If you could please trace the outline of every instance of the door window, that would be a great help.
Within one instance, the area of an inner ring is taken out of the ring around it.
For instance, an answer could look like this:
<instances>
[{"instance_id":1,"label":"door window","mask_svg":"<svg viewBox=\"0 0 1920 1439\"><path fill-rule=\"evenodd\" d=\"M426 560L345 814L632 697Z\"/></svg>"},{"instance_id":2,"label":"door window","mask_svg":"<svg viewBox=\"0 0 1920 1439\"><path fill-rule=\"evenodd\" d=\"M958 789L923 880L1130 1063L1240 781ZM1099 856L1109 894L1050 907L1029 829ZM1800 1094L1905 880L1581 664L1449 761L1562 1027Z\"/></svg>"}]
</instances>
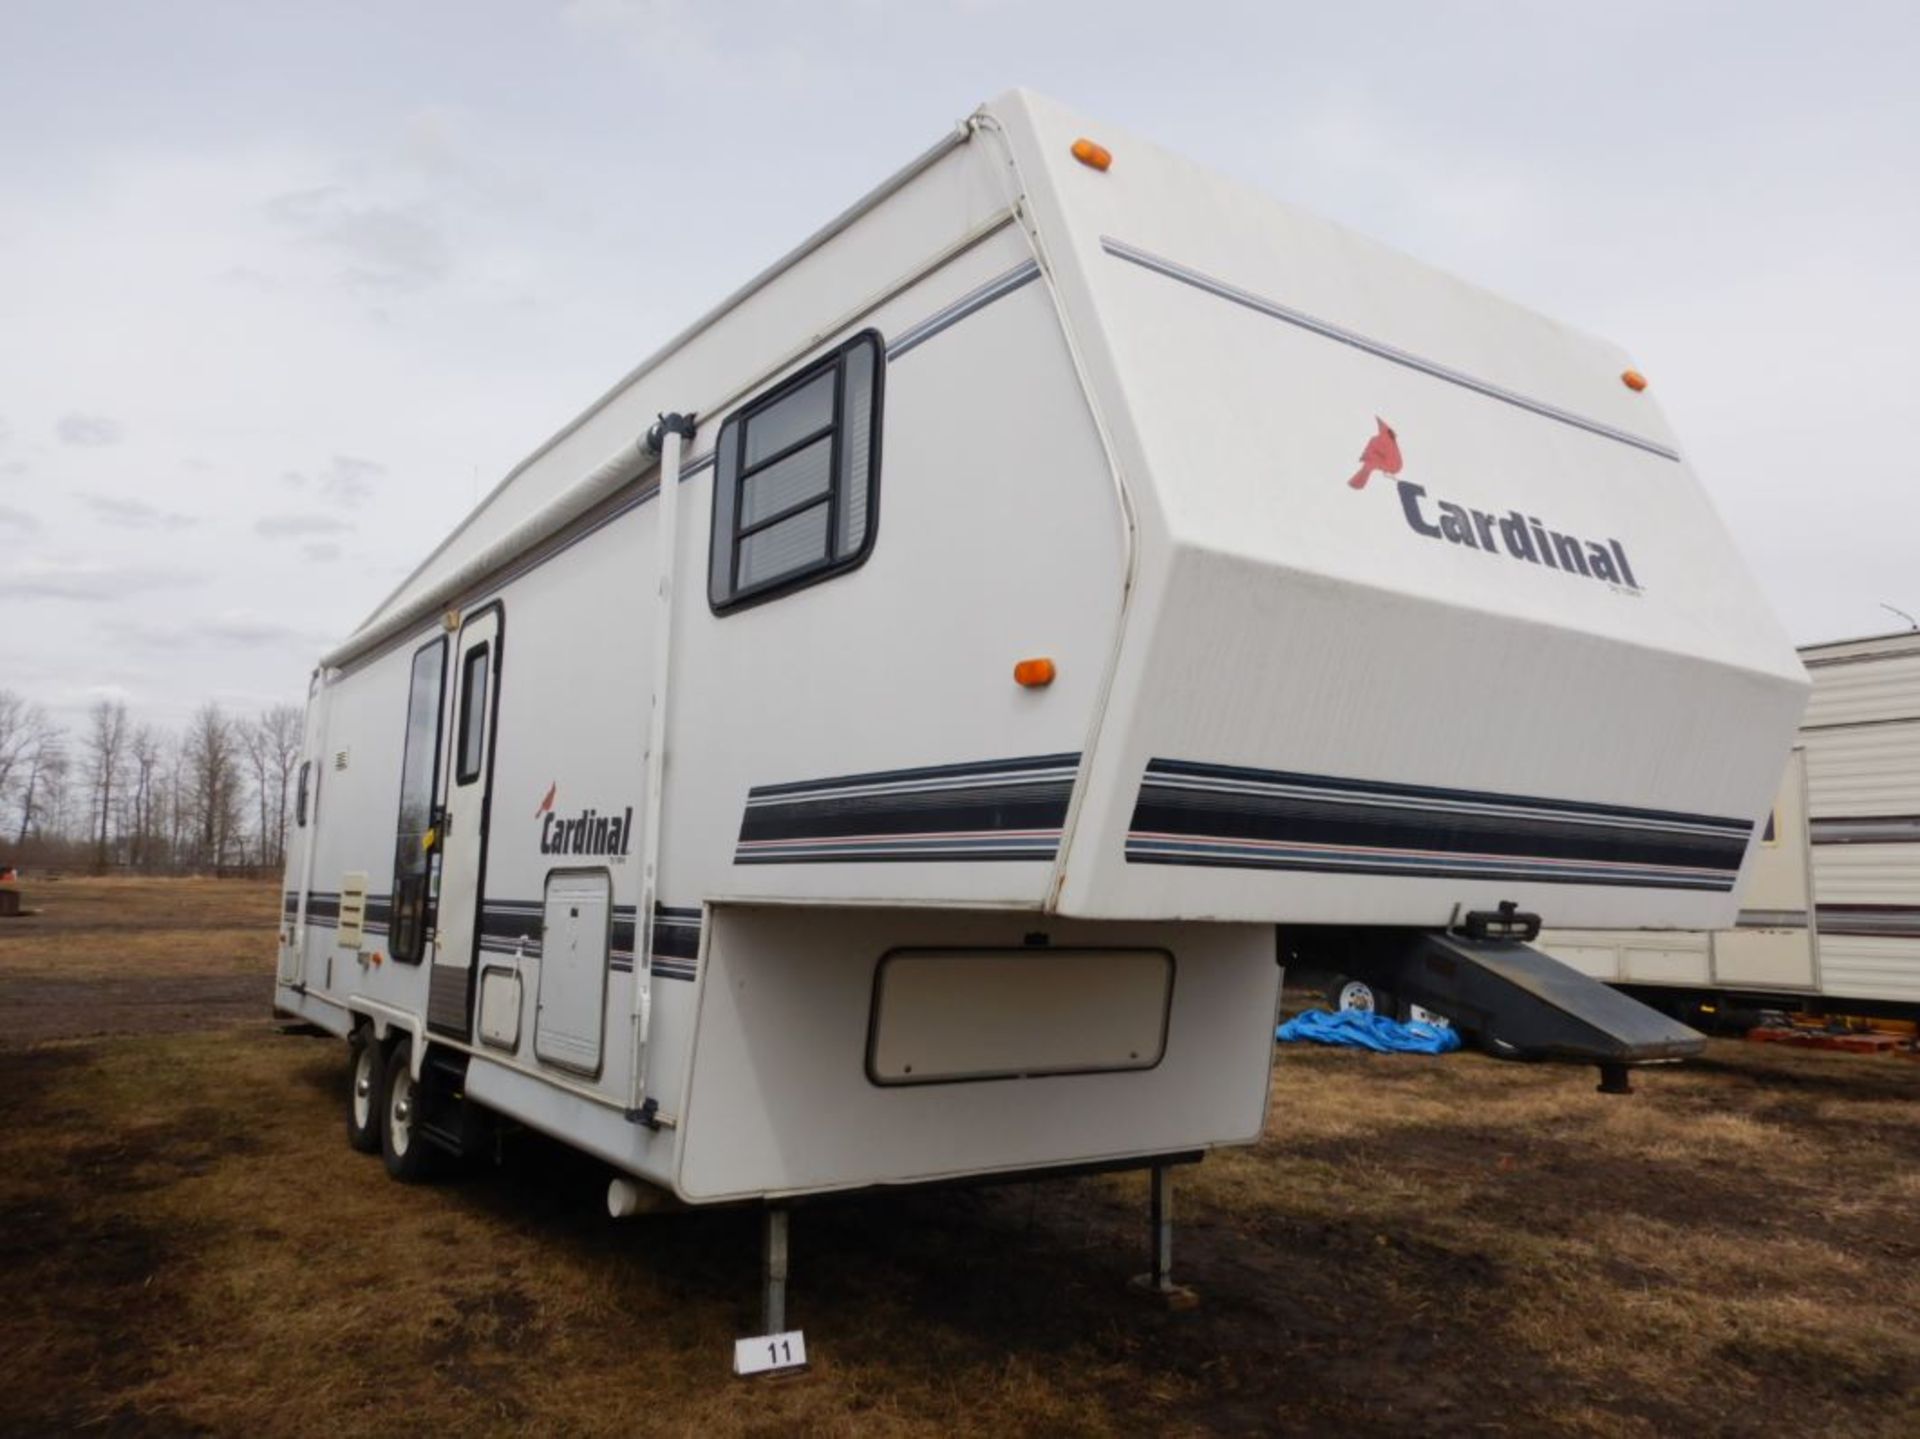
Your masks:
<instances>
[{"instance_id":1,"label":"door window","mask_svg":"<svg viewBox=\"0 0 1920 1439\"><path fill-rule=\"evenodd\" d=\"M396 836L395 860L389 946L394 959L417 964L422 954L426 935L432 924L433 881L438 871L438 849L433 846L434 800L438 787L438 762L446 648L445 640L437 639L416 652L411 670Z\"/></svg>"},{"instance_id":2,"label":"door window","mask_svg":"<svg viewBox=\"0 0 1920 1439\"><path fill-rule=\"evenodd\" d=\"M490 649L482 643L468 650L462 665L460 739L456 779L459 784L466 785L479 778L484 762Z\"/></svg>"}]
</instances>

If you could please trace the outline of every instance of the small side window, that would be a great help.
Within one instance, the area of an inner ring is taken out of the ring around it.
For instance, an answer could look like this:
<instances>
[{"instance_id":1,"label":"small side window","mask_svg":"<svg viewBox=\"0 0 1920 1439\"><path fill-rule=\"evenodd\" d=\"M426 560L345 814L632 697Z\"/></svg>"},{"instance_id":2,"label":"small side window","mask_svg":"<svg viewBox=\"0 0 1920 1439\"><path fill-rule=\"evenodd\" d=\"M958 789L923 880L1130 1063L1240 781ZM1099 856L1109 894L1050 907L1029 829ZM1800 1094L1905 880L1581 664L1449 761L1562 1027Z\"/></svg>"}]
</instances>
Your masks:
<instances>
[{"instance_id":1,"label":"small side window","mask_svg":"<svg viewBox=\"0 0 1920 1439\"><path fill-rule=\"evenodd\" d=\"M308 824L312 769L312 761L302 761L298 773L296 803L296 827L305 828Z\"/></svg>"},{"instance_id":2,"label":"small side window","mask_svg":"<svg viewBox=\"0 0 1920 1439\"><path fill-rule=\"evenodd\" d=\"M471 648L465 655L462 666L460 738L456 782L463 785L471 783L478 778L484 762L486 711L490 650L483 644Z\"/></svg>"},{"instance_id":3,"label":"small side window","mask_svg":"<svg viewBox=\"0 0 1920 1439\"><path fill-rule=\"evenodd\" d=\"M876 521L884 348L877 332L867 330L728 417L716 441L709 602L717 614L782 594L860 565L871 548Z\"/></svg>"},{"instance_id":4,"label":"small side window","mask_svg":"<svg viewBox=\"0 0 1920 1439\"><path fill-rule=\"evenodd\" d=\"M1777 821L1777 810L1770 809L1767 816L1765 825L1761 839L1762 845L1775 846L1779 843Z\"/></svg>"}]
</instances>

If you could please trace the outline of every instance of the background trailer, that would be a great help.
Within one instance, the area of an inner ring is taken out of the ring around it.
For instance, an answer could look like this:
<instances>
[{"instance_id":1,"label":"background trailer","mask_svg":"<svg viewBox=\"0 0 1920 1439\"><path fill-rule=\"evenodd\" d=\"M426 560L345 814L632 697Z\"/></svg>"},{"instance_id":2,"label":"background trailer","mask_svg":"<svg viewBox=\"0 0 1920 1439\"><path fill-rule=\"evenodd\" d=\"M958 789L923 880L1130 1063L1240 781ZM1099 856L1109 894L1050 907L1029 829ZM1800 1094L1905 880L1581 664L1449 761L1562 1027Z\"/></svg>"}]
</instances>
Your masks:
<instances>
[{"instance_id":1,"label":"background trailer","mask_svg":"<svg viewBox=\"0 0 1920 1439\"><path fill-rule=\"evenodd\" d=\"M351 1138L408 1178L487 1110L555 1135L689 1204L1106 1165L1163 1167L1262 1132L1278 989L1277 923L1409 950L1506 903L1574 925L1720 926L1799 717L1806 680L1644 385L1618 350L1018 91L996 101L664 347L510 473L314 675L275 1004L352 1041Z\"/></svg>"}]
</instances>

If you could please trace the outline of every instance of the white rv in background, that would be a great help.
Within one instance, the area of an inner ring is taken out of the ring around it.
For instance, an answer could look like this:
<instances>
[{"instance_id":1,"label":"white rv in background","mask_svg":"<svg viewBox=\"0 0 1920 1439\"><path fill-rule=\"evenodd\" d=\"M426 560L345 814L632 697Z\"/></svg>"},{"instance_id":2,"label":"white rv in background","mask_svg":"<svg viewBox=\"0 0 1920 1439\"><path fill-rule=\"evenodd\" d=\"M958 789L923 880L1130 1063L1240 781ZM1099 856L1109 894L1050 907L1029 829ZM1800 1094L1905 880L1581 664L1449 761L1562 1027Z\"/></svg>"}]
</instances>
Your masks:
<instances>
[{"instance_id":1,"label":"white rv in background","mask_svg":"<svg viewBox=\"0 0 1920 1439\"><path fill-rule=\"evenodd\" d=\"M1742 883L1736 925L1709 931L1550 931L1540 942L1554 956L1590 975L1656 998L1748 1010L1757 1006L1920 1017L1920 631L1806 646L1799 651L1813 682L1806 715L1761 840Z\"/></svg>"},{"instance_id":2,"label":"white rv in background","mask_svg":"<svg viewBox=\"0 0 1920 1439\"><path fill-rule=\"evenodd\" d=\"M1156 1167L1262 1133L1278 990L1276 925L1418 937L1508 904L1570 926L1721 927L1803 707L1805 674L1623 352L1018 91L996 100L647 360L503 480L314 675L275 1005L353 1042L352 1138L408 1178L479 1109L557 1136L689 1204L1082 1167Z\"/></svg>"}]
</instances>

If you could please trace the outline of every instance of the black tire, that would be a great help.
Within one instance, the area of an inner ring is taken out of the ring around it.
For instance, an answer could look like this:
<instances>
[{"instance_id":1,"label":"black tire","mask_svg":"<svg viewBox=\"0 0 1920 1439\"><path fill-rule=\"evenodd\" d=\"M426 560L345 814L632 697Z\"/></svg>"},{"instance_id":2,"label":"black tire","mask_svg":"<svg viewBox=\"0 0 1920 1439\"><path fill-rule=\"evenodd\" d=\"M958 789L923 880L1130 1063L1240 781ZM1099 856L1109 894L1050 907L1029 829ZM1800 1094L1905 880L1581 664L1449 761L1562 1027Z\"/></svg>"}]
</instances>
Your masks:
<instances>
[{"instance_id":1,"label":"black tire","mask_svg":"<svg viewBox=\"0 0 1920 1439\"><path fill-rule=\"evenodd\" d=\"M385 1058L369 1027L363 1026L354 1031L349 1040L349 1091L346 1109L346 1129L349 1146L359 1153L374 1154L381 1151L382 1117L385 1100Z\"/></svg>"},{"instance_id":2,"label":"black tire","mask_svg":"<svg viewBox=\"0 0 1920 1439\"><path fill-rule=\"evenodd\" d=\"M395 1043L388 1058L381 1115L381 1152L389 1177L404 1183L417 1183L432 1177L440 1151L419 1130L421 1089L413 1079L410 1067L411 1043L403 1039Z\"/></svg>"},{"instance_id":3,"label":"black tire","mask_svg":"<svg viewBox=\"0 0 1920 1439\"><path fill-rule=\"evenodd\" d=\"M1329 1009L1338 1012L1349 1009L1356 1009L1393 1017L1396 1013L1396 1001L1392 994L1370 981L1347 975L1335 974L1329 977L1323 991L1323 996Z\"/></svg>"}]
</instances>

